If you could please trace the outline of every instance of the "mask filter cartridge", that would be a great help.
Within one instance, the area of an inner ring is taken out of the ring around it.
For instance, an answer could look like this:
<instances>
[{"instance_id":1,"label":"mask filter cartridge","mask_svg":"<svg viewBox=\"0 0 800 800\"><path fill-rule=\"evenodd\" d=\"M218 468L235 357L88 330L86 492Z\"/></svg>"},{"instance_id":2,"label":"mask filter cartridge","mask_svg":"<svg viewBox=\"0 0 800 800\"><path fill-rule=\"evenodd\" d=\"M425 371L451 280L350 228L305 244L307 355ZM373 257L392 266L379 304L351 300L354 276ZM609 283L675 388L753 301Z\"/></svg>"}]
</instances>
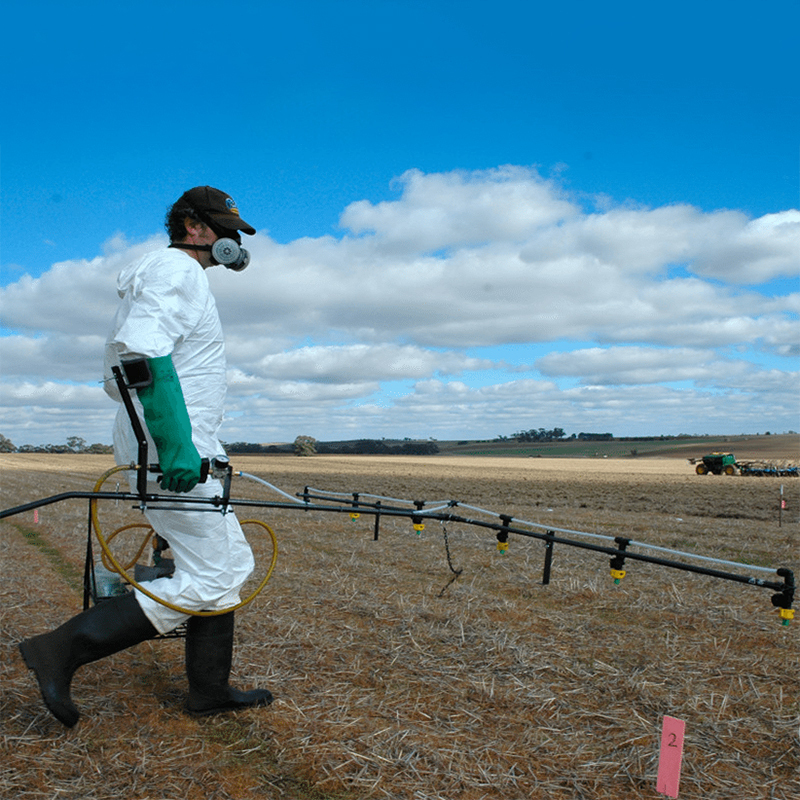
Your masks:
<instances>
[{"instance_id":1,"label":"mask filter cartridge","mask_svg":"<svg viewBox=\"0 0 800 800\"><path fill-rule=\"evenodd\" d=\"M247 267L250 261L250 253L231 238L219 238L211 247L212 256L217 263L235 271L242 271Z\"/></svg>"}]
</instances>

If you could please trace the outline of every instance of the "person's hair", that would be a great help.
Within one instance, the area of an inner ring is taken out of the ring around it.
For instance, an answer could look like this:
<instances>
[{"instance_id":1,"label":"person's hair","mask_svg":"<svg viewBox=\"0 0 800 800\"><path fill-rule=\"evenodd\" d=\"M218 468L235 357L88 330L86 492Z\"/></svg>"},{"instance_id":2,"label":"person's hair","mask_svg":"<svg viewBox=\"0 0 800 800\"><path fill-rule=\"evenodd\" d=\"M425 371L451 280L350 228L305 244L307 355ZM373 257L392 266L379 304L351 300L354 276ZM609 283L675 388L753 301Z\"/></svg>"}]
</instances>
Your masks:
<instances>
[{"instance_id":1,"label":"person's hair","mask_svg":"<svg viewBox=\"0 0 800 800\"><path fill-rule=\"evenodd\" d=\"M188 217L199 222L202 222L196 212L190 206L177 202L168 208L165 220L165 227L171 243L182 241L187 235L185 220Z\"/></svg>"}]
</instances>

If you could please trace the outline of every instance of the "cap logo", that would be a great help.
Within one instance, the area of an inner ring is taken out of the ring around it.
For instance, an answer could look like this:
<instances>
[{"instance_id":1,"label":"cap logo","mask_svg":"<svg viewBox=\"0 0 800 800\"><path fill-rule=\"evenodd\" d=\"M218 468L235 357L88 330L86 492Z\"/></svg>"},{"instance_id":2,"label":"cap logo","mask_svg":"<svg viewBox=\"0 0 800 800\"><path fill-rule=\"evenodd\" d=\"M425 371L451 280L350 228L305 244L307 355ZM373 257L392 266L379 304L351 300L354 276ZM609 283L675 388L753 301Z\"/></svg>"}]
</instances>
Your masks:
<instances>
[{"instance_id":1,"label":"cap logo","mask_svg":"<svg viewBox=\"0 0 800 800\"><path fill-rule=\"evenodd\" d=\"M228 197L225 201L226 206L229 211L239 217L239 212L235 202L232 198Z\"/></svg>"}]
</instances>

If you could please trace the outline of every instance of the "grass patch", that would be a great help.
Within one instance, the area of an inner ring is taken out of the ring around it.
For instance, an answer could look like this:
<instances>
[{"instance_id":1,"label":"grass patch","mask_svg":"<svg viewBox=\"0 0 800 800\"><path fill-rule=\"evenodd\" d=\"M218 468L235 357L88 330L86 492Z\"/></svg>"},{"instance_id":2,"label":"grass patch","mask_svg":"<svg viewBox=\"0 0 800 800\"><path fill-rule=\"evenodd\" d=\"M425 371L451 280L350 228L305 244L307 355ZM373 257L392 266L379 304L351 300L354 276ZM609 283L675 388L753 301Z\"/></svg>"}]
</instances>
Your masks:
<instances>
[{"instance_id":1,"label":"grass patch","mask_svg":"<svg viewBox=\"0 0 800 800\"><path fill-rule=\"evenodd\" d=\"M63 556L59 549L52 545L39 531L20 523L9 522L8 524L19 532L27 543L33 547L38 549L40 553L46 557L57 574L66 582L69 587L77 592L83 592L83 574Z\"/></svg>"}]
</instances>

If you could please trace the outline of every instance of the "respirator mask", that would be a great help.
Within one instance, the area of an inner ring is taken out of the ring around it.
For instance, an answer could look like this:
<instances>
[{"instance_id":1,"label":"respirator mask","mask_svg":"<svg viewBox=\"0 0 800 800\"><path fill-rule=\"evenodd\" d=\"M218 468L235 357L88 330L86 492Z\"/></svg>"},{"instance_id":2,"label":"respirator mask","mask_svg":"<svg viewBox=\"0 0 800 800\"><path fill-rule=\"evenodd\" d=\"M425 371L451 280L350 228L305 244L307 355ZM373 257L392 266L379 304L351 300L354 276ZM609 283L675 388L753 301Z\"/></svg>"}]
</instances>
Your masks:
<instances>
[{"instance_id":1,"label":"respirator mask","mask_svg":"<svg viewBox=\"0 0 800 800\"><path fill-rule=\"evenodd\" d=\"M238 232L220 227L208 214L194 211L194 215L210 228L219 238L212 245L199 245L180 243L174 243L169 246L180 249L203 251L211 252L212 262L237 272L243 271L250 262L250 252L241 246L241 238Z\"/></svg>"}]
</instances>

